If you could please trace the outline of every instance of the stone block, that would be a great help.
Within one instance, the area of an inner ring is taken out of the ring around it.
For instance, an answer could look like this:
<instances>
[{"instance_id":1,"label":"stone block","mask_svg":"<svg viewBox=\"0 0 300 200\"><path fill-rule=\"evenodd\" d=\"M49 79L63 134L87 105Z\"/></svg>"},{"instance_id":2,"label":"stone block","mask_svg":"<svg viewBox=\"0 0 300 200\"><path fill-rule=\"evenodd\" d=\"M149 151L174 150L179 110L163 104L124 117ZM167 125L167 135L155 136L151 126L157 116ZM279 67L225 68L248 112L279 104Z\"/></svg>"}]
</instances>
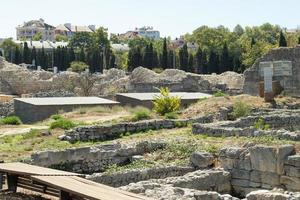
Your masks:
<instances>
[{"instance_id":1,"label":"stone block","mask_svg":"<svg viewBox=\"0 0 300 200\"><path fill-rule=\"evenodd\" d=\"M190 160L191 164L196 167L199 168L206 168L212 166L214 163L214 158L212 154L205 152L195 152L191 155Z\"/></svg>"},{"instance_id":2,"label":"stone block","mask_svg":"<svg viewBox=\"0 0 300 200\"><path fill-rule=\"evenodd\" d=\"M286 164L298 167L300 167L300 155L298 154L296 155L288 156L287 160L285 162Z\"/></svg>"},{"instance_id":3,"label":"stone block","mask_svg":"<svg viewBox=\"0 0 300 200\"><path fill-rule=\"evenodd\" d=\"M250 171L237 169L233 169L231 172L231 177L234 179L242 179L249 180L250 178Z\"/></svg>"},{"instance_id":4,"label":"stone block","mask_svg":"<svg viewBox=\"0 0 300 200\"><path fill-rule=\"evenodd\" d=\"M256 146L249 148L252 169L255 170L265 172L270 172L279 174L283 174L283 167L284 163L288 156L293 154L295 150L293 146L291 145L287 145L279 147L274 147Z\"/></svg>"},{"instance_id":5,"label":"stone block","mask_svg":"<svg viewBox=\"0 0 300 200\"><path fill-rule=\"evenodd\" d=\"M284 169L285 173L287 176L296 177L300 178L300 167L297 167L288 165L284 165Z\"/></svg>"},{"instance_id":6,"label":"stone block","mask_svg":"<svg viewBox=\"0 0 300 200\"><path fill-rule=\"evenodd\" d=\"M281 175L280 182L280 183L284 185L285 186L287 190L294 191L299 191L300 189L300 178L296 177L282 176Z\"/></svg>"},{"instance_id":7,"label":"stone block","mask_svg":"<svg viewBox=\"0 0 300 200\"><path fill-rule=\"evenodd\" d=\"M279 186L280 184L280 176L278 174L274 173L266 172L262 172L261 175L261 181L263 184L267 184L273 186Z\"/></svg>"}]
</instances>

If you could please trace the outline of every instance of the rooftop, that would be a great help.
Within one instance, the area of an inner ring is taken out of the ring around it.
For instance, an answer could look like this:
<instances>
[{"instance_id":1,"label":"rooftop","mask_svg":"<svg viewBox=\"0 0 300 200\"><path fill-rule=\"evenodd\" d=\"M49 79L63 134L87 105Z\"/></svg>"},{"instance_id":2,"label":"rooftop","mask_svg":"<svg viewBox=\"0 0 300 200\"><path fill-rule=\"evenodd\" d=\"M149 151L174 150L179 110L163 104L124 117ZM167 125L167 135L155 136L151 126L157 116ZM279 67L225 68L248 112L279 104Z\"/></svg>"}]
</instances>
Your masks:
<instances>
[{"instance_id":1,"label":"rooftop","mask_svg":"<svg viewBox=\"0 0 300 200\"><path fill-rule=\"evenodd\" d=\"M96 97L52 97L48 98L17 98L14 100L22 101L22 102L34 105L42 106L61 105L99 105L104 104L102 105L109 104L118 104L118 102L102 98Z\"/></svg>"},{"instance_id":2,"label":"rooftop","mask_svg":"<svg viewBox=\"0 0 300 200\"><path fill-rule=\"evenodd\" d=\"M182 99L189 100L194 99L207 98L212 96L212 95L204 93L197 92L193 93L185 92L171 92L170 95L173 96L178 96ZM136 99L141 100L154 100L155 96L160 95L160 93L118 93L117 95L125 96L127 97Z\"/></svg>"}]
</instances>

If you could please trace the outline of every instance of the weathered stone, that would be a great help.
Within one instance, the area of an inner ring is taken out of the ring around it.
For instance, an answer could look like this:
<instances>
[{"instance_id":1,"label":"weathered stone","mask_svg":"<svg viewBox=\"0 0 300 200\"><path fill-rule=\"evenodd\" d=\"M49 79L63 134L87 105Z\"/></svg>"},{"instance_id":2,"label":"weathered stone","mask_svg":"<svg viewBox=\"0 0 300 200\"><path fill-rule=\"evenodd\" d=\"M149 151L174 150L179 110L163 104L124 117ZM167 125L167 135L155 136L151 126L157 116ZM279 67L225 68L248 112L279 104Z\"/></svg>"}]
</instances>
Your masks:
<instances>
[{"instance_id":1,"label":"weathered stone","mask_svg":"<svg viewBox=\"0 0 300 200\"><path fill-rule=\"evenodd\" d=\"M214 158L212 154L205 152L195 152L191 155L190 160L191 164L196 167L199 168L204 168L211 167L214 163Z\"/></svg>"},{"instance_id":2,"label":"weathered stone","mask_svg":"<svg viewBox=\"0 0 300 200\"><path fill-rule=\"evenodd\" d=\"M281 175L280 182L281 184L286 185L284 186L288 189L286 190L295 191L300 191L300 178L296 177L282 176Z\"/></svg>"},{"instance_id":3,"label":"weathered stone","mask_svg":"<svg viewBox=\"0 0 300 200\"><path fill-rule=\"evenodd\" d=\"M296 166L296 167L300 167L300 154L296 155L288 156L288 158L285 163L289 165Z\"/></svg>"},{"instance_id":4,"label":"weathered stone","mask_svg":"<svg viewBox=\"0 0 300 200\"><path fill-rule=\"evenodd\" d=\"M298 195L300 194L294 193L287 194L279 191L277 191L259 190L258 191L254 191L248 194L246 198L248 199L246 200L299 200L300 196Z\"/></svg>"}]
</instances>

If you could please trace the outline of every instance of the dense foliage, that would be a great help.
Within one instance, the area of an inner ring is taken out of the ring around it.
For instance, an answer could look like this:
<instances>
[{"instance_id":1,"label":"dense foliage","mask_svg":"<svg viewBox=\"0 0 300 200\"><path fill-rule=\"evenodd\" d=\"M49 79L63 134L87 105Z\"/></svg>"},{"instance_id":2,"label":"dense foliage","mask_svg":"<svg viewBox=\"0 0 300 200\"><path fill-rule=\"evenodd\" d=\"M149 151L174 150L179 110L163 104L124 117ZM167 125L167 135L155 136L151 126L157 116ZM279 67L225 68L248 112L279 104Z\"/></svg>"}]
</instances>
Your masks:
<instances>
[{"instance_id":1,"label":"dense foliage","mask_svg":"<svg viewBox=\"0 0 300 200\"><path fill-rule=\"evenodd\" d=\"M69 46L50 50L41 49L37 50L35 48L29 49L27 44L20 46L16 44L11 40L5 40L1 46L4 51L4 55L6 59L16 64L25 63L30 64L34 59L36 65L40 65L44 70L51 66L57 66L61 72L70 67L70 63L74 61L80 61L89 65L90 72L102 72L104 68L118 67L130 71L134 70L136 67L143 66L150 69L158 69L175 68L190 72L201 73L221 73L229 70L238 72L242 72L249 67L260 57L272 48L280 47L293 46L300 42L300 31L288 32L277 25L266 23L260 26L244 27L238 25L232 30L222 26L214 27L202 26L198 28L191 33L183 36L184 44L176 46L170 38L162 38L158 40L152 40L140 37L125 39L112 34L109 41L107 30L101 27L93 33L81 32L75 34L69 41ZM113 51L111 47L111 43L127 43L130 48L129 52ZM66 41L67 37L60 36L55 39L58 41ZM38 34L35 39L41 39Z\"/></svg>"}]
</instances>

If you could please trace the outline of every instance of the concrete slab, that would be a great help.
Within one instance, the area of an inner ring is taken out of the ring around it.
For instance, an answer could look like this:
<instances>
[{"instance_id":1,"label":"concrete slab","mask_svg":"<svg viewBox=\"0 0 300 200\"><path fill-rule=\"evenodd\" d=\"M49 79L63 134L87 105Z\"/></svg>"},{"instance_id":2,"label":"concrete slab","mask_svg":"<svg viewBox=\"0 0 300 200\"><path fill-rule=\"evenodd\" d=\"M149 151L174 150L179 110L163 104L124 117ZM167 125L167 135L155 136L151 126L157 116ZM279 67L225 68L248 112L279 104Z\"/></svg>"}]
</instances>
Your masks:
<instances>
[{"instance_id":1,"label":"concrete slab","mask_svg":"<svg viewBox=\"0 0 300 200\"><path fill-rule=\"evenodd\" d=\"M49 118L51 115L56 114L60 111L69 112L77 108L83 107L106 106L111 106L119 104L119 102L97 97L51 97L49 98L18 98L14 99L14 106L16 115L19 116L24 123L31 123L43 120Z\"/></svg>"},{"instance_id":2,"label":"concrete slab","mask_svg":"<svg viewBox=\"0 0 300 200\"><path fill-rule=\"evenodd\" d=\"M152 102L155 98L155 96L160 95L160 93L118 93L116 96L116 100L122 104L122 105L139 106L143 106L151 109L153 107ZM208 98L212 96L212 95L204 93L197 92L193 93L187 92L171 92L170 95L173 96L178 96L181 98L182 104L185 107L192 103L196 103L199 99L204 98Z\"/></svg>"}]
</instances>

